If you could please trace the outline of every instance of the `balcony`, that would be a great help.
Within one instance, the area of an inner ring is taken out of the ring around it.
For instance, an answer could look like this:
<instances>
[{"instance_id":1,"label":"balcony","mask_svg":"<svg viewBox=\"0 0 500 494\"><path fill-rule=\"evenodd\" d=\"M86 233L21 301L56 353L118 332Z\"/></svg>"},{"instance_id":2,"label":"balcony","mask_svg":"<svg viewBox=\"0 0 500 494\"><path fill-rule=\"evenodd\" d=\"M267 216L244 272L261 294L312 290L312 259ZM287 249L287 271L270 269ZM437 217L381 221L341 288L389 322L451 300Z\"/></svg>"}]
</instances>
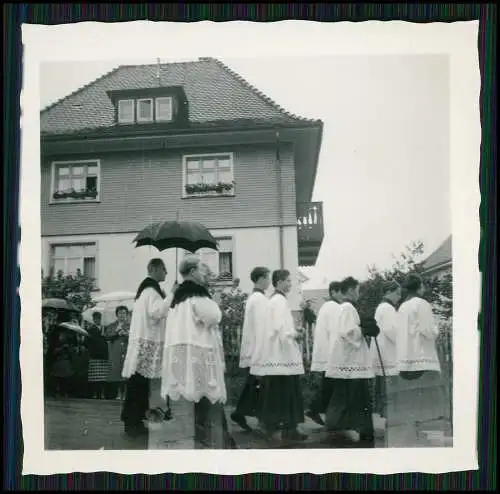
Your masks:
<instances>
[{"instance_id":1,"label":"balcony","mask_svg":"<svg viewBox=\"0 0 500 494\"><path fill-rule=\"evenodd\" d=\"M308 266L313 266L317 259L324 236L323 206L322 202L311 202L307 203L297 203L297 210L298 249L299 266L303 267Z\"/></svg>"}]
</instances>

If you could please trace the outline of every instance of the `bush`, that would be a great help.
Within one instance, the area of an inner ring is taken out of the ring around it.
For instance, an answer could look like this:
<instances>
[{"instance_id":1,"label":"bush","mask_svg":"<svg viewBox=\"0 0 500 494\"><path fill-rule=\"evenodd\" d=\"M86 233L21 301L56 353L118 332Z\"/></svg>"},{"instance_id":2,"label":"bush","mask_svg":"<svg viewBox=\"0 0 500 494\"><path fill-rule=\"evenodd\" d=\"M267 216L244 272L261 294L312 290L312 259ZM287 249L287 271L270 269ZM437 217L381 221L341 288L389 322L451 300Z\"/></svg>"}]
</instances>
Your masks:
<instances>
[{"instance_id":1,"label":"bush","mask_svg":"<svg viewBox=\"0 0 500 494\"><path fill-rule=\"evenodd\" d=\"M76 275L64 275L62 271L59 271L56 276L52 275L45 277L42 270L42 281L41 285L42 291L42 299L51 298L60 298L72 303L80 312L92 304L92 293L95 289L95 280L82 274L78 269Z\"/></svg>"}]
</instances>

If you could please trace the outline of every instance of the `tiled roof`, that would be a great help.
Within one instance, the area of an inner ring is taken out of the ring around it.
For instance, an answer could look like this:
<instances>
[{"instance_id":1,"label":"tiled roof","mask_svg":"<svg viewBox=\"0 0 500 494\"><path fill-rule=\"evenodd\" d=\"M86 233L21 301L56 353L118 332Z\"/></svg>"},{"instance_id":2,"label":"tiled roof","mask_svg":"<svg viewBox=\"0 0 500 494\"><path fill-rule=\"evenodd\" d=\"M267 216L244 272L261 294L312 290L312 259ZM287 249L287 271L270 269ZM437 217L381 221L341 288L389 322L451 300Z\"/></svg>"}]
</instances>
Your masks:
<instances>
[{"instance_id":1,"label":"tiled roof","mask_svg":"<svg viewBox=\"0 0 500 494\"><path fill-rule=\"evenodd\" d=\"M197 124L206 123L245 121L265 122L281 124L305 122L313 123L321 121L306 119L289 113L220 61L212 58L200 58L198 61L160 64L160 76L161 86L183 86L189 103L189 121ZM115 114L113 105L106 92L110 90L145 89L158 87L157 71L159 65L124 65L117 68L52 104L41 112L41 135L67 134L113 127L115 123Z\"/></svg>"},{"instance_id":2,"label":"tiled roof","mask_svg":"<svg viewBox=\"0 0 500 494\"><path fill-rule=\"evenodd\" d=\"M428 258L424 261L422 266L425 270L429 270L446 263L452 261L452 236L450 235L434 252L430 254Z\"/></svg>"}]
</instances>

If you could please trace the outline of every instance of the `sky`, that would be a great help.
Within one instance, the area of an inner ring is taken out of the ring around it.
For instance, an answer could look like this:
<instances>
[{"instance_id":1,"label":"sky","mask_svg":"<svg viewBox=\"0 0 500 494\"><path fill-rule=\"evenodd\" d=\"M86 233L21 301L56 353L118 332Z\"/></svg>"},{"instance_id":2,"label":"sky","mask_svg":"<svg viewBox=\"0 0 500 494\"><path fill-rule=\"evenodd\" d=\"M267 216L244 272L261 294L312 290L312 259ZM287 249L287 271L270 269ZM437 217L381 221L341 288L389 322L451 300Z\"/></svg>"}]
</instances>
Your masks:
<instances>
[{"instance_id":1,"label":"sky","mask_svg":"<svg viewBox=\"0 0 500 494\"><path fill-rule=\"evenodd\" d=\"M304 117L321 119L325 124L315 187L312 200L324 202L325 237L315 267L301 269L311 279L303 288L321 288L331 280L351 276L363 279L368 275L367 267L374 265L381 269L390 267L394 256L398 256L413 240L422 240L427 256L440 245L451 232L449 130L449 64L447 55L335 55L329 56L288 57L221 60L288 111ZM154 59L105 61L41 63L40 82L41 109L123 63L155 63Z\"/></svg>"}]
</instances>

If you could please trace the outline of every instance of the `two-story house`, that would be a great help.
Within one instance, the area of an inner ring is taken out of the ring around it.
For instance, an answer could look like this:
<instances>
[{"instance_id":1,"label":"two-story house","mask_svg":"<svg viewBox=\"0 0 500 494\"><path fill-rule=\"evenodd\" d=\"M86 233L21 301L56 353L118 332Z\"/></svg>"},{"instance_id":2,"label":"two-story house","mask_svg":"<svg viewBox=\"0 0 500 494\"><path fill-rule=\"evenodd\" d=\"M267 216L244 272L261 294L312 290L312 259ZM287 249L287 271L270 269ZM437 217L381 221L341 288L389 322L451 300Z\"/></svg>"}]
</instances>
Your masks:
<instances>
[{"instance_id":1,"label":"two-story house","mask_svg":"<svg viewBox=\"0 0 500 494\"><path fill-rule=\"evenodd\" d=\"M297 117L284 110L220 61L210 58L203 58L193 62L118 67L41 111L41 199L42 267L45 272L74 272L78 269L95 278L99 292L133 290L144 276L147 262L151 257L162 257L166 262L171 281L175 276L176 250L159 251L152 247L135 248L133 241L136 234L151 222L177 219L202 222L219 241L219 252L205 250L200 253L224 282L240 277L242 290L251 290L250 271L255 265L265 265L273 269L284 267L296 274L300 266L314 266L323 238L322 204L311 202L322 138L322 121ZM294 287L291 300L298 307L298 287Z\"/></svg>"}]
</instances>

